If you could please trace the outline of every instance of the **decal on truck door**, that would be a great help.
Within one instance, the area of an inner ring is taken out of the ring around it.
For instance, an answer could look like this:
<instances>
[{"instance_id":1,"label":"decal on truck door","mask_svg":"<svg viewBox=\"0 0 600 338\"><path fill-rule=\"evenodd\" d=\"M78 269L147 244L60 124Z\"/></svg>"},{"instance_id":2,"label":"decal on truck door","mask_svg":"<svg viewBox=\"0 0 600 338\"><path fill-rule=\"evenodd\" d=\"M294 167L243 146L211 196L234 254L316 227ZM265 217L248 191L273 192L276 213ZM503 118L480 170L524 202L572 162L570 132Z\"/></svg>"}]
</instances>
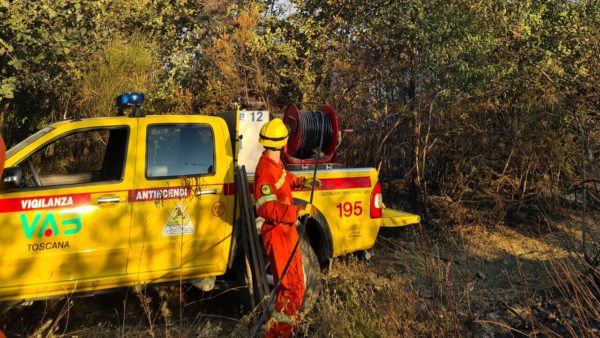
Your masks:
<instances>
[{"instance_id":1,"label":"decal on truck door","mask_svg":"<svg viewBox=\"0 0 600 338\"><path fill-rule=\"evenodd\" d=\"M44 214L39 212L34 215L33 219L28 219L25 213L20 215L21 224L26 238L30 239L37 233L37 238L56 236L62 235L59 229L59 224L63 235L74 235L81 231L82 225L82 219L81 214L73 213L61 212L57 215L51 212Z\"/></svg>"},{"instance_id":2,"label":"decal on truck door","mask_svg":"<svg viewBox=\"0 0 600 338\"><path fill-rule=\"evenodd\" d=\"M80 232L82 228L82 217L80 213L64 212L55 213L51 212L46 213L38 212L30 220L24 212L20 216L21 223L26 239L40 239L45 237L48 239L56 239L57 236L67 235L74 235ZM34 243L27 243L28 251L38 251L60 249L69 248L70 244L68 240L63 240L57 241Z\"/></svg>"},{"instance_id":3,"label":"decal on truck door","mask_svg":"<svg viewBox=\"0 0 600 338\"><path fill-rule=\"evenodd\" d=\"M158 200L175 199L179 199L186 198L190 196L190 190L186 187L167 187L163 188L138 189L129 191L129 201L134 202L149 201Z\"/></svg>"},{"instance_id":4,"label":"decal on truck door","mask_svg":"<svg viewBox=\"0 0 600 338\"><path fill-rule=\"evenodd\" d=\"M182 203L177 203L162 231L162 236L170 236L186 234L191 234L195 232L195 228L192 223L190 218L185 208Z\"/></svg>"},{"instance_id":5,"label":"decal on truck door","mask_svg":"<svg viewBox=\"0 0 600 338\"><path fill-rule=\"evenodd\" d=\"M85 193L83 194L57 195L53 196L28 197L24 198L16 198L0 199L0 213L4 213L24 211L50 209L55 209L69 207L73 207L85 205L89 205L90 201L90 193Z\"/></svg>"},{"instance_id":6,"label":"decal on truck door","mask_svg":"<svg viewBox=\"0 0 600 338\"><path fill-rule=\"evenodd\" d=\"M225 210L225 207L223 202L219 201L215 203L214 203L211 209L212 215L216 217L218 217L222 216Z\"/></svg>"}]
</instances>

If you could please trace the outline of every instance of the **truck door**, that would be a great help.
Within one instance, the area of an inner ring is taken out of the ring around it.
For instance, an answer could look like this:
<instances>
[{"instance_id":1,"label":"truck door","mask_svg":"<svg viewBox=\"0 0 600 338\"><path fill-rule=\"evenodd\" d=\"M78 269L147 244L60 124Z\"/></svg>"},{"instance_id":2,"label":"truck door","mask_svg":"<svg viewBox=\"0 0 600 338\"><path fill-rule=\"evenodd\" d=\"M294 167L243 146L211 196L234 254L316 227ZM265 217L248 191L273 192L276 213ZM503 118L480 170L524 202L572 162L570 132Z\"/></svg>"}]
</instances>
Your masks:
<instances>
[{"instance_id":1,"label":"truck door","mask_svg":"<svg viewBox=\"0 0 600 338\"><path fill-rule=\"evenodd\" d=\"M227 159L224 141L226 133L222 125L211 123L169 123L169 117L148 117L140 119L140 142L146 147L138 155L135 186L130 198L133 203L133 222L131 242L137 249L138 257L130 262L128 272L137 275L141 282L157 282L189 277L220 274L224 272L230 243L233 194L232 162Z\"/></svg>"},{"instance_id":2,"label":"truck door","mask_svg":"<svg viewBox=\"0 0 600 338\"><path fill-rule=\"evenodd\" d=\"M45 136L37 147L32 145L32 152L22 154L15 164L23 171L24 187L4 188L0 193L0 237L3 241L0 251L0 295L42 296L66 292L89 290L116 282L125 276L129 247L128 235L132 209L127 200L128 190L132 189L133 181L135 153L127 154L127 149L135 150L136 130L127 125L116 125L103 127L67 128L63 133L59 129Z\"/></svg>"}]
</instances>

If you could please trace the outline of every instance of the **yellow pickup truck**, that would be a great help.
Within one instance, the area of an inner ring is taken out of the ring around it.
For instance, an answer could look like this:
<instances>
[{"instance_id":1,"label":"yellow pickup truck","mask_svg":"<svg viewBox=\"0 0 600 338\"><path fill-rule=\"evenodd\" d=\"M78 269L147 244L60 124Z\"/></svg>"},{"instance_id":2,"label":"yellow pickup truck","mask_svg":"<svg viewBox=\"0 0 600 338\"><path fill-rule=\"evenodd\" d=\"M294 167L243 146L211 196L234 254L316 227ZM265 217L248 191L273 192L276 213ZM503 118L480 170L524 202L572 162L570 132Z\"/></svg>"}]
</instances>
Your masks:
<instances>
[{"instance_id":1,"label":"yellow pickup truck","mask_svg":"<svg viewBox=\"0 0 600 338\"><path fill-rule=\"evenodd\" d=\"M62 121L46 127L9 149L0 190L0 301L39 299L68 294L99 291L120 287L223 276L230 269L244 269L234 264L236 246L232 245L236 217L235 157L237 126L219 116L161 115L157 116L125 116ZM372 168L348 169L320 169L317 176L324 184L314 192L314 204L319 211L318 217L310 222L305 233L311 251L323 267L333 257L373 247L381 225L400 226L419 222L418 216L383 210L381 191L376 170ZM307 203L310 191L299 189L293 195L299 203ZM293 172L300 176L312 176L311 170Z\"/></svg>"}]
</instances>

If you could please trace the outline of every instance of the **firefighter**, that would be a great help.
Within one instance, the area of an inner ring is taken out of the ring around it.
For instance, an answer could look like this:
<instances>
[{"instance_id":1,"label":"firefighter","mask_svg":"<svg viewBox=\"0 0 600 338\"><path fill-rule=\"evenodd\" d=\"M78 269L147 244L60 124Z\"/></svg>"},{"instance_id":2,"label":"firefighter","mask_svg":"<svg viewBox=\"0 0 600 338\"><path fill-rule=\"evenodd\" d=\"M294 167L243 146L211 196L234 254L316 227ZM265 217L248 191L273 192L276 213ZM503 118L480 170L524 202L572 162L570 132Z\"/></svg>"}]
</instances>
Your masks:
<instances>
[{"instance_id":1,"label":"firefighter","mask_svg":"<svg viewBox=\"0 0 600 338\"><path fill-rule=\"evenodd\" d=\"M5 145L1 133L0 136L0 177L1 177L3 172L5 160Z\"/></svg>"},{"instance_id":2,"label":"firefighter","mask_svg":"<svg viewBox=\"0 0 600 338\"><path fill-rule=\"evenodd\" d=\"M313 180L295 176L291 173L286 171L281 160L281 150L286 145L288 137L288 130L281 119L277 118L265 124L260 131L259 142L265 148L255 170L255 189L254 193L257 215L265 219L265 223L261 229L263 244L268 256L275 283L277 282L289 258L298 239L298 235L295 225L298 218L305 216L314 216L315 210L311 203L304 206L294 205L291 192L293 188L310 188ZM282 281L276 297L275 307L267 327L266 337L289 337L292 333L295 316L302 304L305 289L300 250L297 250ZM315 179L315 185L320 186L320 182Z\"/></svg>"}]
</instances>

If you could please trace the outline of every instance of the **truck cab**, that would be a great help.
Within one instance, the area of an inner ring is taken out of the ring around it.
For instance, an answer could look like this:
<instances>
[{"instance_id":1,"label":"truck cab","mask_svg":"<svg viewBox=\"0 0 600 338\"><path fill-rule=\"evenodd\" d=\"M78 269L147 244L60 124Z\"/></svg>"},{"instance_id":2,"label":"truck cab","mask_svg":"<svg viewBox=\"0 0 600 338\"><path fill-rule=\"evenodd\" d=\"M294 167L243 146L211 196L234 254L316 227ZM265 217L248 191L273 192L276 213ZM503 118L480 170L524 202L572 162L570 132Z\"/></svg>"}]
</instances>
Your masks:
<instances>
[{"instance_id":1,"label":"truck cab","mask_svg":"<svg viewBox=\"0 0 600 338\"><path fill-rule=\"evenodd\" d=\"M227 265L233 220L233 159L227 127L221 118L206 116L148 116L139 118L122 117L90 119L60 122L43 129L8 151L3 186L0 192L0 233L5 242L0 247L0 298L25 299L60 294L70 291L85 291L157 281L177 280L181 278L224 274Z\"/></svg>"}]
</instances>

